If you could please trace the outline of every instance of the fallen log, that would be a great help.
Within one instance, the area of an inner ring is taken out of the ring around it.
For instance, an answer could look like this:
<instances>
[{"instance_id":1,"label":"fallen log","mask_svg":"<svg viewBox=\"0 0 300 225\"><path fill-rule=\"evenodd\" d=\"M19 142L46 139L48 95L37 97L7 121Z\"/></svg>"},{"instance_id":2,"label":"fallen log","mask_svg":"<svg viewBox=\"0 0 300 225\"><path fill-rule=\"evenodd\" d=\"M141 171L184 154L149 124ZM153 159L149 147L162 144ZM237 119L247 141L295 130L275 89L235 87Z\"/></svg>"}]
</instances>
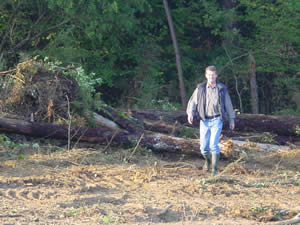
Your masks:
<instances>
[{"instance_id":1,"label":"fallen log","mask_svg":"<svg viewBox=\"0 0 300 225\"><path fill-rule=\"evenodd\" d=\"M269 132L280 136L291 137L300 137L299 130L300 132L300 117L290 116L275 116L259 114L239 114L236 118L236 124L235 128L237 131L250 132L258 132L256 133L265 132ZM165 123L173 124L177 121L179 123L183 125L190 126L187 121L187 117L185 111L167 111L145 110L132 110L129 114L134 117L140 120L149 120L167 122ZM228 121L225 121L224 130L228 130ZM200 124L195 124L192 126L197 128Z\"/></svg>"},{"instance_id":2,"label":"fallen log","mask_svg":"<svg viewBox=\"0 0 300 225\"><path fill-rule=\"evenodd\" d=\"M146 119L142 117L136 118L131 115L131 113L124 113L117 110L105 104L103 104L100 110L97 110L96 113L101 115L104 117L108 118L115 123L120 127L129 131L133 133L140 134L145 132L145 130L149 131L154 132L172 135L175 135L179 133L183 125L179 123L175 120L167 121L168 122L158 119L157 115L152 117L150 116L151 120ZM155 111L153 111L153 115L155 115Z\"/></svg>"},{"instance_id":3,"label":"fallen log","mask_svg":"<svg viewBox=\"0 0 300 225\"><path fill-rule=\"evenodd\" d=\"M73 141L81 141L106 145L109 143L115 146L128 147L136 146L137 144L142 147L150 149L154 152L159 153L176 153L194 155L201 158L199 140L195 139L181 138L165 135L158 133L153 133L145 132L141 134L134 134L121 130L114 130L107 128L93 128L71 127L64 125L41 123L26 121L24 120L0 117L0 132L10 133L14 133L36 137L62 139L70 139ZM219 145L221 149L221 158L234 158L238 156L238 151L234 150L232 143L238 146L247 142L230 141L222 141ZM275 149L286 149L289 147L279 146L271 146ZM271 145L264 145L269 151Z\"/></svg>"},{"instance_id":4,"label":"fallen log","mask_svg":"<svg viewBox=\"0 0 300 225\"><path fill-rule=\"evenodd\" d=\"M14 119L10 118L0 117L0 132L14 133L36 137L64 139L78 140L82 141L98 143L106 143L114 134L114 140L122 145L129 145L130 143L127 136L128 132L124 131L119 131L115 135L116 131L110 129L104 128L91 128L71 127L70 129L68 125L63 125L43 123L32 122L18 119Z\"/></svg>"},{"instance_id":5,"label":"fallen log","mask_svg":"<svg viewBox=\"0 0 300 225\"><path fill-rule=\"evenodd\" d=\"M187 117L185 111L174 111L146 110L138 111L136 110L128 111L123 114L114 109L115 108L108 107L110 113L106 113L102 111L98 112L104 116L109 118L123 128L135 133L142 133L144 130L176 136L195 138L199 137L199 122L192 125L187 123ZM270 116L255 114L244 114L240 115L237 115L235 133L228 129L228 122L225 121L223 132L222 132L224 136L232 138L240 136L240 132L254 132L271 137L267 140L257 140L264 142L273 142L281 145L300 142L300 137L299 133L300 125L300 117L290 117ZM125 113L128 116L124 116Z\"/></svg>"},{"instance_id":6,"label":"fallen log","mask_svg":"<svg viewBox=\"0 0 300 225\"><path fill-rule=\"evenodd\" d=\"M140 134L133 134L126 131L114 130L103 128L90 128L72 127L70 128L66 125L39 123L10 118L0 117L0 132L14 133L38 137L48 138L65 139L69 138L73 141L77 140L94 143L107 144L110 140L113 145L126 147L135 145L140 137ZM199 153L199 143L197 139L188 139L180 138L159 134L149 134L146 133L140 142L140 146L153 150L155 152L167 152L174 153L197 154Z\"/></svg>"},{"instance_id":7,"label":"fallen log","mask_svg":"<svg viewBox=\"0 0 300 225\"><path fill-rule=\"evenodd\" d=\"M182 124L188 124L187 117L186 113L183 111L176 111L156 110L130 110L127 114L133 117L143 121L144 120L163 121L170 124L174 124L176 121Z\"/></svg>"},{"instance_id":8,"label":"fallen log","mask_svg":"<svg viewBox=\"0 0 300 225\"><path fill-rule=\"evenodd\" d=\"M250 145L249 147L253 148L254 149L259 149L268 152L283 150L288 150L292 148L289 146L276 145L272 144L257 143L253 143L245 141L234 140L231 142L237 146L245 146Z\"/></svg>"},{"instance_id":9,"label":"fallen log","mask_svg":"<svg viewBox=\"0 0 300 225\"><path fill-rule=\"evenodd\" d=\"M131 117L124 114L125 113L120 112L109 106L103 103L100 109L96 110L96 113L99 114L104 117L109 119L117 124L122 128L132 133L140 134L144 132L144 124L143 122Z\"/></svg>"},{"instance_id":10,"label":"fallen log","mask_svg":"<svg viewBox=\"0 0 300 225\"><path fill-rule=\"evenodd\" d=\"M288 220L276 222L269 223L266 225L287 225L296 224L300 223L300 213L298 214L293 218Z\"/></svg>"},{"instance_id":11,"label":"fallen log","mask_svg":"<svg viewBox=\"0 0 300 225\"><path fill-rule=\"evenodd\" d=\"M120 128L117 124L110 120L109 120L94 112L91 113L93 118L98 126L103 127L105 127L115 130L121 129ZM90 114L88 113L85 114L87 115L85 116L90 117Z\"/></svg>"},{"instance_id":12,"label":"fallen log","mask_svg":"<svg viewBox=\"0 0 300 225\"><path fill-rule=\"evenodd\" d=\"M173 136L186 136L190 138L197 138L199 131L194 129L190 127L185 126L176 120L167 121L163 121L162 118L155 120L148 120L142 117L138 119L132 116L131 113L124 113L120 112L113 108L103 104L100 110L96 112L98 113L114 122L122 128L127 130L132 133L138 134L142 134L142 133L151 131L151 132L167 134ZM155 117L155 110L153 112L154 117L150 117L153 119L157 118L157 114ZM185 135L184 133L189 133L189 135ZM159 112L161 111L156 111Z\"/></svg>"},{"instance_id":13,"label":"fallen log","mask_svg":"<svg viewBox=\"0 0 300 225\"><path fill-rule=\"evenodd\" d=\"M236 129L242 131L268 132L269 132L282 136L300 136L299 132L300 126L300 117L288 116L275 116L259 114L239 114L241 115L237 115L236 122Z\"/></svg>"}]
</instances>

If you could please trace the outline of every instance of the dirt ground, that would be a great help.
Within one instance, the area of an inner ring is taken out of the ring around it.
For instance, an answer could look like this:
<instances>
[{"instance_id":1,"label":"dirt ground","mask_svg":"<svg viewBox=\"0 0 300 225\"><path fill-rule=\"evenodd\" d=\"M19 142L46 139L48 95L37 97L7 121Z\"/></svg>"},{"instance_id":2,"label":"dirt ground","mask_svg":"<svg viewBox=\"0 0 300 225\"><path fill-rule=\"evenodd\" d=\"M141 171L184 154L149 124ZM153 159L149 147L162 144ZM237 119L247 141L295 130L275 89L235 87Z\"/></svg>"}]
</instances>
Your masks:
<instances>
[{"instance_id":1,"label":"dirt ground","mask_svg":"<svg viewBox=\"0 0 300 225\"><path fill-rule=\"evenodd\" d=\"M4 150L0 150L0 224L72 224L76 225L101 224L230 224L270 224L291 219L300 212L300 149L295 149L271 151L262 150L253 145L236 147L243 150L243 157L238 157L233 160L221 160L220 170L222 174L213 180L208 174L204 174L198 167L203 165L203 160L199 158L181 155L155 154L146 149L120 149L104 146L95 146L83 147L78 145L70 150L47 143L31 144L28 148L8 156Z\"/></svg>"}]
</instances>

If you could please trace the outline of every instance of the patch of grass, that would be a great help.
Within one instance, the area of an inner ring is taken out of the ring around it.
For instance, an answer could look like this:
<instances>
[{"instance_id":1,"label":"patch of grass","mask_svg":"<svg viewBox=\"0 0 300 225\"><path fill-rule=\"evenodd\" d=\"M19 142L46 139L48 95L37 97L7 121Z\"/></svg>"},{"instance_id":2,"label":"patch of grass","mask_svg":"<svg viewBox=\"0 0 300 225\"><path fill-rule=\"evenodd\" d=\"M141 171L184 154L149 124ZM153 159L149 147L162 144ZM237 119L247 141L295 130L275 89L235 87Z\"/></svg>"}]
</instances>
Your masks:
<instances>
[{"instance_id":1,"label":"patch of grass","mask_svg":"<svg viewBox=\"0 0 300 225\"><path fill-rule=\"evenodd\" d=\"M19 154L18 156L18 160L25 160L25 156L23 154Z\"/></svg>"},{"instance_id":2,"label":"patch of grass","mask_svg":"<svg viewBox=\"0 0 300 225\"><path fill-rule=\"evenodd\" d=\"M251 211L254 213L265 213L266 212L266 208L262 206L262 204L258 205L256 205L251 208Z\"/></svg>"},{"instance_id":3,"label":"patch of grass","mask_svg":"<svg viewBox=\"0 0 300 225\"><path fill-rule=\"evenodd\" d=\"M110 223L114 222L114 219L112 217L108 216L103 216L105 217L102 217L101 221L104 223Z\"/></svg>"},{"instance_id":4,"label":"patch of grass","mask_svg":"<svg viewBox=\"0 0 300 225\"><path fill-rule=\"evenodd\" d=\"M298 124L295 129L295 133L299 135L300 135L300 126Z\"/></svg>"},{"instance_id":5,"label":"patch of grass","mask_svg":"<svg viewBox=\"0 0 300 225\"><path fill-rule=\"evenodd\" d=\"M264 183L254 183L253 186L257 188L263 188L268 186Z\"/></svg>"},{"instance_id":6,"label":"patch of grass","mask_svg":"<svg viewBox=\"0 0 300 225\"><path fill-rule=\"evenodd\" d=\"M81 209L70 209L68 210L67 211L67 215L71 216L76 214L80 213Z\"/></svg>"},{"instance_id":7,"label":"patch of grass","mask_svg":"<svg viewBox=\"0 0 300 225\"><path fill-rule=\"evenodd\" d=\"M269 132L264 132L261 137L260 140L263 144L264 143L276 144L276 142L274 138L277 136Z\"/></svg>"},{"instance_id":8,"label":"patch of grass","mask_svg":"<svg viewBox=\"0 0 300 225\"><path fill-rule=\"evenodd\" d=\"M300 185L300 180L294 180L294 182L296 185Z\"/></svg>"},{"instance_id":9,"label":"patch of grass","mask_svg":"<svg viewBox=\"0 0 300 225\"><path fill-rule=\"evenodd\" d=\"M272 183L276 185L278 185L282 184L283 181L280 179L278 179L272 182Z\"/></svg>"}]
</instances>

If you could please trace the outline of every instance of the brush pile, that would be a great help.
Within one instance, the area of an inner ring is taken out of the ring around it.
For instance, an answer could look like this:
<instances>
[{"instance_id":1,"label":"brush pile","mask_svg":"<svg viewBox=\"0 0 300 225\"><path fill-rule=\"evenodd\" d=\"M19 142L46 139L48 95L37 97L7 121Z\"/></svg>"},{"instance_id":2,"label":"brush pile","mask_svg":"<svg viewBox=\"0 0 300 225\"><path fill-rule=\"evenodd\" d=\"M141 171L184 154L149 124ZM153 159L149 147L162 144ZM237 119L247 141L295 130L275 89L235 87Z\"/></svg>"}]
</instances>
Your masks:
<instances>
[{"instance_id":1,"label":"brush pile","mask_svg":"<svg viewBox=\"0 0 300 225\"><path fill-rule=\"evenodd\" d=\"M60 72L53 72L50 70L45 68L42 63L33 60L29 60L17 65L16 69L10 71L9 76L1 77L2 81L2 85L0 99L0 111L8 115L28 120L29 119L39 122L52 122L60 118L68 118L68 112L70 103L76 99L76 95L78 88L78 86L75 80L62 74L63 70Z\"/></svg>"}]
</instances>

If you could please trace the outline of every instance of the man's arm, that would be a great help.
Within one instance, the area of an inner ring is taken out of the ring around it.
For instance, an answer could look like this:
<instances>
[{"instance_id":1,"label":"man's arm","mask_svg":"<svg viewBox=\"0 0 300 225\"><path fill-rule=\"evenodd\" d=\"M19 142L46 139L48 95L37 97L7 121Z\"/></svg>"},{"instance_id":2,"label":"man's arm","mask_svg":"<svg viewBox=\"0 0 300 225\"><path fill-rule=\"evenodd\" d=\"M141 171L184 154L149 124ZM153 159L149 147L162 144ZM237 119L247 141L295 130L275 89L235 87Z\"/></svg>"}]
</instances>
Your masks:
<instances>
[{"instance_id":1,"label":"man's arm","mask_svg":"<svg viewBox=\"0 0 300 225\"><path fill-rule=\"evenodd\" d=\"M231 130L232 128L232 131L235 127L235 120L234 122L235 116L235 112L234 112L232 103L228 92L226 92L225 97L225 108L229 118L229 125Z\"/></svg>"},{"instance_id":2,"label":"man's arm","mask_svg":"<svg viewBox=\"0 0 300 225\"><path fill-rule=\"evenodd\" d=\"M196 88L193 93L189 100L187 107L186 112L188 116L188 121L191 125L193 122L193 114L196 109L197 105L197 98L198 92L198 88Z\"/></svg>"}]
</instances>

